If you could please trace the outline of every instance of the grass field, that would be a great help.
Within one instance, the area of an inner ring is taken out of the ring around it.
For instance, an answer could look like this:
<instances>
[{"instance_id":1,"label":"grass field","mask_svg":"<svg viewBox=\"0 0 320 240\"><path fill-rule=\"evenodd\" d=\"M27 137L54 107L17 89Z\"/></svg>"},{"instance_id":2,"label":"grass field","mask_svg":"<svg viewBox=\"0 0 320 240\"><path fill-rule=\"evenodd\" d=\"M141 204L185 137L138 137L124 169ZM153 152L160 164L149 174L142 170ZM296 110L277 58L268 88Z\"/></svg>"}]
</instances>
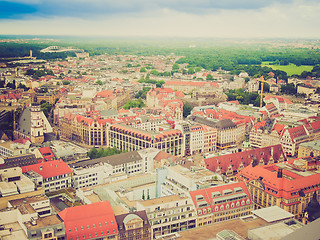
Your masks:
<instances>
[{"instance_id":1,"label":"grass field","mask_svg":"<svg viewBox=\"0 0 320 240\"><path fill-rule=\"evenodd\" d=\"M300 66L296 66L295 64L283 65L269 65L269 62L264 62L260 65L262 66L266 66L271 68L275 70L281 70L287 72L287 75L290 76L295 74L299 74L299 75L304 71L311 71L313 68L313 66L304 65Z\"/></svg>"}]
</instances>

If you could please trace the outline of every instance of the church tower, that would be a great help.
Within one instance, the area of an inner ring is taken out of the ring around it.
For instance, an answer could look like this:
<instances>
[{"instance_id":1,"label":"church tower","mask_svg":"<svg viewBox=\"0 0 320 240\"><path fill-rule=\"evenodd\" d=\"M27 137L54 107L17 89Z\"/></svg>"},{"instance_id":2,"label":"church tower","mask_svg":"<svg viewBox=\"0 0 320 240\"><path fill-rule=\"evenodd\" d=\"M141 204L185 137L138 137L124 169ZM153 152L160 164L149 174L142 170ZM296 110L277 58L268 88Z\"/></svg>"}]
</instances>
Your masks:
<instances>
[{"instance_id":1,"label":"church tower","mask_svg":"<svg viewBox=\"0 0 320 240\"><path fill-rule=\"evenodd\" d=\"M31 115L31 133L30 131L31 138L31 142L34 143L43 143L44 139L44 123L42 118L41 117L41 112L40 105L36 103L32 103L30 111Z\"/></svg>"}]
</instances>

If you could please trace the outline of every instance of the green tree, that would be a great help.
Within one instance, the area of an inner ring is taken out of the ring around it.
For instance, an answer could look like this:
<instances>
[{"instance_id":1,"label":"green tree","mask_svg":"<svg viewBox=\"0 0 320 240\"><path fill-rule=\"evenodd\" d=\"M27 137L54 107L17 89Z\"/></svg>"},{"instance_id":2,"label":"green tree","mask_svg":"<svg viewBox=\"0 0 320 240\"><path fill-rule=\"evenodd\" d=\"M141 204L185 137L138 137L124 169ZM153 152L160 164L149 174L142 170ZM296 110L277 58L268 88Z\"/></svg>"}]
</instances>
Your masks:
<instances>
[{"instance_id":1,"label":"green tree","mask_svg":"<svg viewBox=\"0 0 320 240\"><path fill-rule=\"evenodd\" d=\"M183 109L183 117L185 118L189 115L190 115L191 112L193 108L189 103L185 103L187 104L184 104Z\"/></svg>"},{"instance_id":2,"label":"green tree","mask_svg":"<svg viewBox=\"0 0 320 240\"><path fill-rule=\"evenodd\" d=\"M141 67L140 70L141 73L147 72L146 68L145 67Z\"/></svg>"},{"instance_id":3,"label":"green tree","mask_svg":"<svg viewBox=\"0 0 320 240\"><path fill-rule=\"evenodd\" d=\"M63 85L69 85L71 82L67 80L64 80L62 81Z\"/></svg>"},{"instance_id":4,"label":"green tree","mask_svg":"<svg viewBox=\"0 0 320 240\"><path fill-rule=\"evenodd\" d=\"M101 80L97 80L96 83L96 84L100 85L104 85L103 84Z\"/></svg>"},{"instance_id":5,"label":"green tree","mask_svg":"<svg viewBox=\"0 0 320 240\"><path fill-rule=\"evenodd\" d=\"M41 109L47 118L49 117L49 113L51 112L52 106L51 104L43 100L43 102L42 100L40 104Z\"/></svg>"},{"instance_id":6,"label":"green tree","mask_svg":"<svg viewBox=\"0 0 320 240\"><path fill-rule=\"evenodd\" d=\"M175 71L179 70L179 64L178 63L174 63L172 67L172 70Z\"/></svg>"},{"instance_id":7,"label":"green tree","mask_svg":"<svg viewBox=\"0 0 320 240\"><path fill-rule=\"evenodd\" d=\"M209 81L214 80L213 76L210 74L209 73L206 77L206 80Z\"/></svg>"}]
</instances>

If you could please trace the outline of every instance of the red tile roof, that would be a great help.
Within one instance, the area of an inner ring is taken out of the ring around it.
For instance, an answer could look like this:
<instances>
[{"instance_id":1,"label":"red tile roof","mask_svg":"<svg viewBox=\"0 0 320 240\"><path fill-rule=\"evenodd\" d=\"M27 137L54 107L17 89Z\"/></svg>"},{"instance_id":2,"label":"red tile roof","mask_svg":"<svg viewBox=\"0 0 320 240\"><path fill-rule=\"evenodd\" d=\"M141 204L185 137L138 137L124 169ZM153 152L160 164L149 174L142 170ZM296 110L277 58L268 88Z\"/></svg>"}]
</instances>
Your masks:
<instances>
[{"instance_id":1,"label":"red tile roof","mask_svg":"<svg viewBox=\"0 0 320 240\"><path fill-rule=\"evenodd\" d=\"M230 165L233 171L238 171L241 164L245 167L251 164L253 159L257 159L258 163L262 158L265 165L270 161L271 156L271 152L273 153L272 157L275 162L286 158L284 154L280 143L277 145L269 146L267 147L254 149L246 151L214 157L205 159L206 168L215 173L219 167L221 173L225 175Z\"/></svg>"},{"instance_id":2,"label":"red tile roof","mask_svg":"<svg viewBox=\"0 0 320 240\"><path fill-rule=\"evenodd\" d=\"M22 172L24 173L29 171L33 171L39 174L45 179L66 174L72 173L72 171L70 168L64 161L60 160L54 160L52 161L44 162L36 164L26 166L22 166Z\"/></svg>"},{"instance_id":3,"label":"red tile roof","mask_svg":"<svg viewBox=\"0 0 320 240\"><path fill-rule=\"evenodd\" d=\"M173 85L188 86L186 85L197 87L203 87L207 85L208 86L213 87L217 87L218 89L219 85L219 84L215 82L198 82L182 81L168 81L163 85L167 86L169 85Z\"/></svg>"},{"instance_id":4,"label":"red tile roof","mask_svg":"<svg viewBox=\"0 0 320 240\"><path fill-rule=\"evenodd\" d=\"M50 148L51 147L42 147L44 148L39 148L39 150L42 155L44 159L48 161L53 160L56 158L54 154Z\"/></svg>"},{"instance_id":5,"label":"red tile roof","mask_svg":"<svg viewBox=\"0 0 320 240\"><path fill-rule=\"evenodd\" d=\"M198 215L203 215L210 214L213 212L217 212L228 209L235 209L238 207L245 205L249 205L252 203L249 192L244 182L235 182L227 184L203 189L188 192L189 193L196 209ZM243 194L243 198L239 200L231 200L234 195L238 195L239 193ZM231 201L220 202L219 204L219 200L223 198L227 200L229 196ZM224 194L224 192L229 190L229 194Z\"/></svg>"},{"instance_id":6,"label":"red tile roof","mask_svg":"<svg viewBox=\"0 0 320 240\"><path fill-rule=\"evenodd\" d=\"M108 201L104 201L80 206L72 207L68 208L58 213L64 222L67 239L69 240L72 238L73 240L80 239L86 239L105 238L110 235L118 234L118 229L114 214L110 204Z\"/></svg>"},{"instance_id":7,"label":"red tile roof","mask_svg":"<svg viewBox=\"0 0 320 240\"><path fill-rule=\"evenodd\" d=\"M287 177L278 178L277 175L279 168L275 163L270 165L262 166L257 166L253 167L250 165L240 171L236 177L240 180L244 180L247 182L258 179L260 176L263 179L261 180L265 187L265 191L272 195L279 197L282 197L286 199L290 199L299 197L298 193L302 188L305 193L316 191L316 189L320 190L320 173L310 174L305 176L283 169L282 175ZM318 186L315 188L312 186Z\"/></svg>"}]
</instances>

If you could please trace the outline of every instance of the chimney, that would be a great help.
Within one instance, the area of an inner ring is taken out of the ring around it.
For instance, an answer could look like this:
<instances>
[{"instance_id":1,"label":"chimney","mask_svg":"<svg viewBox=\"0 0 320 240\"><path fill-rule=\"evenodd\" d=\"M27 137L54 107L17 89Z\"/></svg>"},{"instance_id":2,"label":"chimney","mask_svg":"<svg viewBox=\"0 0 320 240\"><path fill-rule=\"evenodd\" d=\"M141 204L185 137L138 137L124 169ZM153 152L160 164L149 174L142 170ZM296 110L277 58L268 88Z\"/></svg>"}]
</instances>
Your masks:
<instances>
[{"instance_id":1,"label":"chimney","mask_svg":"<svg viewBox=\"0 0 320 240\"><path fill-rule=\"evenodd\" d=\"M43 170L43 166L41 166L39 168L41 172Z\"/></svg>"},{"instance_id":2,"label":"chimney","mask_svg":"<svg viewBox=\"0 0 320 240\"><path fill-rule=\"evenodd\" d=\"M282 168L278 168L277 177L278 178L282 178L283 176L282 170L284 170Z\"/></svg>"}]
</instances>

